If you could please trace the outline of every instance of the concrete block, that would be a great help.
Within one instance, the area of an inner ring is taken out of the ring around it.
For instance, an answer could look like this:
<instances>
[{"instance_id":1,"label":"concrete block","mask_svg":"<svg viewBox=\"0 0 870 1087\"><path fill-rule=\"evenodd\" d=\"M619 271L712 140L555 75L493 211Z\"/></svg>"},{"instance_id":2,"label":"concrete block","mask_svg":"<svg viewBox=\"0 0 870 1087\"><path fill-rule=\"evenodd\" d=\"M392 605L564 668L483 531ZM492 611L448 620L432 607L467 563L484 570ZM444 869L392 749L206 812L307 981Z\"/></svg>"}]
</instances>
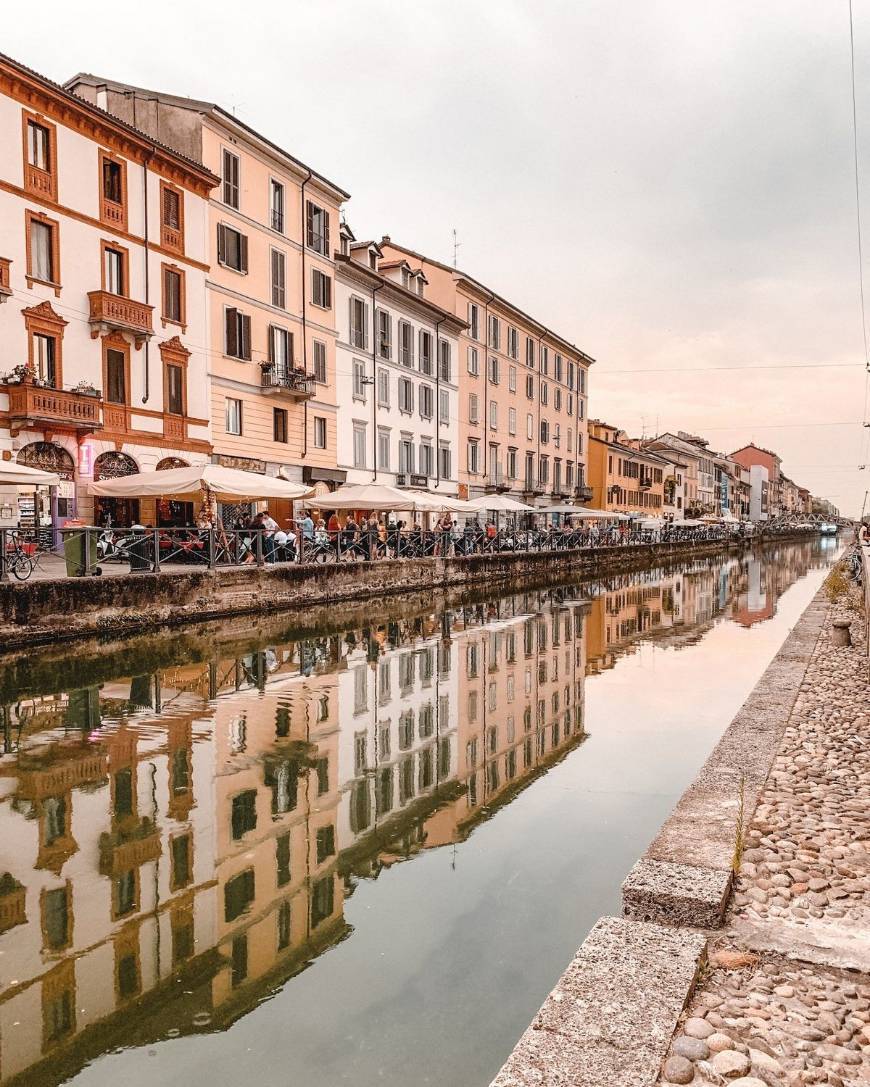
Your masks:
<instances>
[{"instance_id":1,"label":"concrete block","mask_svg":"<svg viewBox=\"0 0 870 1087\"><path fill-rule=\"evenodd\" d=\"M731 867L724 870L653 860L645 857L636 863L622 885L623 912L626 917L635 920L674 925L687 925L699 928L716 928L722 924L732 880Z\"/></svg>"}]
</instances>

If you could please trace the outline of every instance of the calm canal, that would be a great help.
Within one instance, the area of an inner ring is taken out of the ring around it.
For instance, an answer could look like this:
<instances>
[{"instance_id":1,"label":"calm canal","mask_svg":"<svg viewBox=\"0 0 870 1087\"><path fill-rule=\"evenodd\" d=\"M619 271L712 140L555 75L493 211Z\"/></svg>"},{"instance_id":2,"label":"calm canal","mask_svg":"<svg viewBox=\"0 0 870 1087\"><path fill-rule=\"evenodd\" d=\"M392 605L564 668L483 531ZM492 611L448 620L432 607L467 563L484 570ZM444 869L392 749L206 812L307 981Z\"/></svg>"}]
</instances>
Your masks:
<instances>
[{"instance_id":1,"label":"calm canal","mask_svg":"<svg viewBox=\"0 0 870 1087\"><path fill-rule=\"evenodd\" d=\"M421 616L382 608L352 631L326 615L317 636L253 621L98 650L91 648L0 666L0 1083L89 1087L212 1084L486 1087L597 917L620 911L619 886L818 588L838 546L834 540L814 539L682 568L496 597Z\"/></svg>"}]
</instances>

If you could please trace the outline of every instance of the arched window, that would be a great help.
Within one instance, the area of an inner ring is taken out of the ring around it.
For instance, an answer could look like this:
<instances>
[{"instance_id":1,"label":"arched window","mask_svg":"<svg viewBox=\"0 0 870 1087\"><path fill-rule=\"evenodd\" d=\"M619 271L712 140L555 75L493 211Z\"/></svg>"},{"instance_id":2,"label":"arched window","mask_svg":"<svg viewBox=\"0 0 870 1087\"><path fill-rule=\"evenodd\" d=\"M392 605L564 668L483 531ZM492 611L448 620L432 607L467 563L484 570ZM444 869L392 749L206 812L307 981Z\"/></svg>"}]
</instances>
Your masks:
<instances>
[{"instance_id":1,"label":"arched window","mask_svg":"<svg viewBox=\"0 0 870 1087\"><path fill-rule=\"evenodd\" d=\"M99 455L94 462L94 481L118 478L137 473L139 469L135 461L129 455L115 451L110 451Z\"/></svg>"}]
</instances>

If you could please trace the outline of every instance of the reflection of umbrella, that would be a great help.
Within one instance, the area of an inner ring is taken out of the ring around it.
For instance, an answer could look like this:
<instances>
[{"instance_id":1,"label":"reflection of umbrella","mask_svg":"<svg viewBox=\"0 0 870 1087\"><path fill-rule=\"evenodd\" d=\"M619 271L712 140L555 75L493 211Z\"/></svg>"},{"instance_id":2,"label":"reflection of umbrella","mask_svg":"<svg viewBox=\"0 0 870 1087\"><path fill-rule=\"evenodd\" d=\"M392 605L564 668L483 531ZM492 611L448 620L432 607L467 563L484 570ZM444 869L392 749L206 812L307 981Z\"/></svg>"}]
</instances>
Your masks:
<instances>
[{"instance_id":1,"label":"reflection of umbrella","mask_svg":"<svg viewBox=\"0 0 870 1087\"><path fill-rule=\"evenodd\" d=\"M9 485L21 485L33 487L46 486L58 486L61 481L57 474L19 464L15 462L0 460L0 486Z\"/></svg>"},{"instance_id":2,"label":"reflection of umbrella","mask_svg":"<svg viewBox=\"0 0 870 1087\"><path fill-rule=\"evenodd\" d=\"M228 502L255 501L263 499L286 499L292 501L310 496L312 492L310 488L275 477L209 464L157 471L137 473L114 479L102 480L89 485L88 490L91 495L122 497L170 497L191 501L201 498L205 489L218 501Z\"/></svg>"},{"instance_id":3,"label":"reflection of umbrella","mask_svg":"<svg viewBox=\"0 0 870 1087\"><path fill-rule=\"evenodd\" d=\"M489 511L519 513L540 512L534 507L529 506L503 494L493 494L479 497L466 504L470 506L476 511Z\"/></svg>"}]
</instances>

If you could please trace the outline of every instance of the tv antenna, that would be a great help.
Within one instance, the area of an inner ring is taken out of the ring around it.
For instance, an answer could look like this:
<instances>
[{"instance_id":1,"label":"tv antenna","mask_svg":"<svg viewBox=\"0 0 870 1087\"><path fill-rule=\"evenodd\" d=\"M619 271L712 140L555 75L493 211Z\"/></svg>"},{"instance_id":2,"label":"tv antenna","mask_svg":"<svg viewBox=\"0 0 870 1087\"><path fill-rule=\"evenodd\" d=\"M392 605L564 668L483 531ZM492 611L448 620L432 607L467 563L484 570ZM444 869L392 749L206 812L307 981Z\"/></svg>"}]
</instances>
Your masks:
<instances>
[{"instance_id":1,"label":"tv antenna","mask_svg":"<svg viewBox=\"0 0 870 1087\"><path fill-rule=\"evenodd\" d=\"M456 229L454 228L452 232L453 238L453 266L455 270L457 267L457 260L458 250L461 246L462 243L459 243Z\"/></svg>"}]
</instances>

